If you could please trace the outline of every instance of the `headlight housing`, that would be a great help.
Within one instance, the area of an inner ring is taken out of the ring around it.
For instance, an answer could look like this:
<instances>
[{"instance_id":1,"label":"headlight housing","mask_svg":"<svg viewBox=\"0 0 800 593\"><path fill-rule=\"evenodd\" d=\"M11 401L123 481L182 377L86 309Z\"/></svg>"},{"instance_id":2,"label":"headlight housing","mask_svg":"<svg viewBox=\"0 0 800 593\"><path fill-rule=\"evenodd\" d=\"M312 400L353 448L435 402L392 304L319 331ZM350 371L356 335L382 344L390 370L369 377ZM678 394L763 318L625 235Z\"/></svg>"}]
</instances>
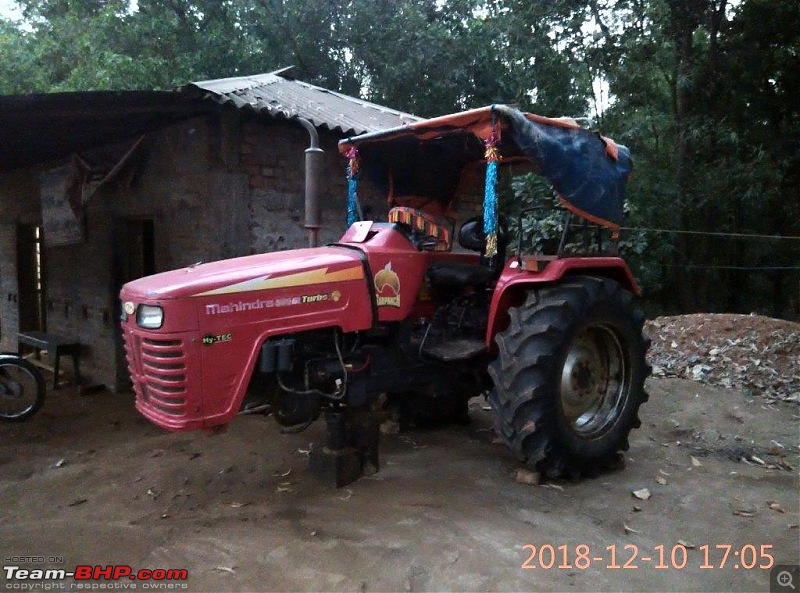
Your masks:
<instances>
[{"instance_id":1,"label":"headlight housing","mask_svg":"<svg viewBox=\"0 0 800 593\"><path fill-rule=\"evenodd\" d=\"M139 305L137 310L136 321L138 326L147 329L159 329L163 324L163 310L160 306L146 305Z\"/></svg>"}]
</instances>

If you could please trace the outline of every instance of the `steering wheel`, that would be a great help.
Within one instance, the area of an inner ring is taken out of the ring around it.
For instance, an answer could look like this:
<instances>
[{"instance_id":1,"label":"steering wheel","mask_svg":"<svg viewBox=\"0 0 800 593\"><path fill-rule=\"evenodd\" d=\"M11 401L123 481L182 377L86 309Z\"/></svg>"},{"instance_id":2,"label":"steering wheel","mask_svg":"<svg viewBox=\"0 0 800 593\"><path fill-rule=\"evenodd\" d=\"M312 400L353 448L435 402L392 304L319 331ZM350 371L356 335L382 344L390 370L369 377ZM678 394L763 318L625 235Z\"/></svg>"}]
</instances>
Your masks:
<instances>
[{"instance_id":1,"label":"steering wheel","mask_svg":"<svg viewBox=\"0 0 800 593\"><path fill-rule=\"evenodd\" d=\"M390 222L397 223L408 226L411 230L409 240L421 250L438 251L446 251L450 249L451 230L433 216L422 211L408 207L394 207L389 211L388 218Z\"/></svg>"}]
</instances>

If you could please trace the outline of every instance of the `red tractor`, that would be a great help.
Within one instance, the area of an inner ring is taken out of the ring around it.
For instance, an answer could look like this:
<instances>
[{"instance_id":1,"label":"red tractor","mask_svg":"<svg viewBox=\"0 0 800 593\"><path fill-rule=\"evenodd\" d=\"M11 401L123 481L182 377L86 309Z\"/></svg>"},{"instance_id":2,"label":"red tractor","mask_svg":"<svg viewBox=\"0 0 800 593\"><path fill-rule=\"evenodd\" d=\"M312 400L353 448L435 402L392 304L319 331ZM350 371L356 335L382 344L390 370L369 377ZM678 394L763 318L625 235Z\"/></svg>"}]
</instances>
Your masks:
<instances>
[{"instance_id":1,"label":"red tractor","mask_svg":"<svg viewBox=\"0 0 800 593\"><path fill-rule=\"evenodd\" d=\"M506 257L510 238L498 201L497 168L537 172L548 180L568 212L616 233L622 216L624 186L632 164L627 149L571 120L545 118L504 106L491 106L342 140L339 151L349 158L348 228L339 242L322 247L262 254L193 266L132 281L121 289L124 340L139 412L156 424L169 430L214 429L226 425L239 412L249 391L268 397L274 418L289 431L305 430L323 411L328 427L328 444L311 452L311 469L339 486L378 468L378 408L389 400L407 417L447 416L466 420L466 400L487 392L499 434L520 460L550 476L580 476L606 466L628 447L628 432L639 425L638 408L647 398L643 385L651 369L644 360L649 341L642 335L643 316L633 304L640 291L625 261L614 255L563 256L564 236L556 255L526 254L520 238L515 256ZM357 182L366 179L385 194L391 206L387 222L361 221ZM459 225L454 251L455 208L477 184L483 197L482 212ZM510 212L521 221L528 212Z\"/></svg>"}]
</instances>

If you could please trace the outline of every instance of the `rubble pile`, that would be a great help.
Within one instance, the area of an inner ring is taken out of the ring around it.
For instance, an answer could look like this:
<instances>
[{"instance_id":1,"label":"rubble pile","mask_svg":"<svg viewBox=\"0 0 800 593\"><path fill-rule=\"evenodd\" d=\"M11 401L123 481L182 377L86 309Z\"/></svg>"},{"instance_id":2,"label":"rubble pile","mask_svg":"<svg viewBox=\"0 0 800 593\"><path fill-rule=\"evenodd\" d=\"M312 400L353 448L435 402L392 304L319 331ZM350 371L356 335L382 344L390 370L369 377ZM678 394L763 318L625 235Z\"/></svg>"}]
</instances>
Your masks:
<instances>
[{"instance_id":1,"label":"rubble pile","mask_svg":"<svg viewBox=\"0 0 800 593\"><path fill-rule=\"evenodd\" d=\"M655 377L674 376L741 391L749 395L800 403L800 324L756 315L712 314L695 314L681 316L659 317L646 323L645 331L653 341L648 356Z\"/></svg>"}]
</instances>

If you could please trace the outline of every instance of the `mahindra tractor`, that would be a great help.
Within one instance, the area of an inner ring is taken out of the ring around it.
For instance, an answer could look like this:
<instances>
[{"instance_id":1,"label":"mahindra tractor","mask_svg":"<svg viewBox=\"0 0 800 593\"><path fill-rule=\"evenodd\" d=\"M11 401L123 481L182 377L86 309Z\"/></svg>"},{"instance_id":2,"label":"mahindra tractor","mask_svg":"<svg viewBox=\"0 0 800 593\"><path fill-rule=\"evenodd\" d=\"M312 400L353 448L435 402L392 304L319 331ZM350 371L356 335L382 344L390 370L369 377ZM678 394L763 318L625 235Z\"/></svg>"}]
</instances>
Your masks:
<instances>
[{"instance_id":1,"label":"mahindra tractor","mask_svg":"<svg viewBox=\"0 0 800 593\"><path fill-rule=\"evenodd\" d=\"M311 472L339 487L378 469L379 423L386 405L400 411L400 418L467 420L467 399L482 395L488 398L498 434L520 461L548 476L580 477L612 466L627 447L629 431L639 426L638 409L647 398L643 385L651 369L644 360L649 341L641 333L644 319L634 302L640 291L627 264L608 248L567 255L564 248L570 228L590 224L614 243L623 213L624 185L632 167L628 149L571 120L547 118L496 105L341 140L339 147L348 164L348 227L339 241L327 246L261 254L192 266L135 280L122 287L122 331L138 409L147 419L168 430L217 429L229 424L252 396L261 397L285 432L301 432L322 415L327 425L327 441L310 452ZM522 221L532 213L516 204L502 182L510 172L532 171L544 177L565 209L564 235L555 253L529 253L522 238ZM365 220L357 191L366 181L389 202L388 221ZM516 220L517 232L508 228L507 220Z\"/></svg>"}]
</instances>

